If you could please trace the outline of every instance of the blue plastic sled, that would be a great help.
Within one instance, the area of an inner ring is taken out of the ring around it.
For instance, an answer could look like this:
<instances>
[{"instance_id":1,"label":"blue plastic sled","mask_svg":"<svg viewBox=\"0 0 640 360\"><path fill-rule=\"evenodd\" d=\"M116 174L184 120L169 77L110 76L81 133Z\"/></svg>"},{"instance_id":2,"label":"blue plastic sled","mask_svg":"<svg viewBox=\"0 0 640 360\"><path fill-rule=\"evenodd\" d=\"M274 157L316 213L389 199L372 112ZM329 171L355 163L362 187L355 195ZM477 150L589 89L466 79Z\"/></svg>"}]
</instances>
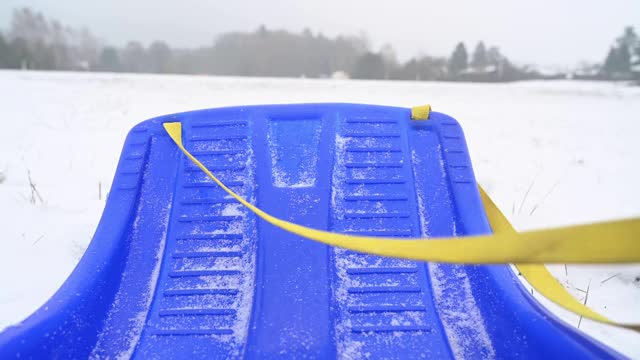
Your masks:
<instances>
[{"instance_id":1,"label":"blue plastic sled","mask_svg":"<svg viewBox=\"0 0 640 360\"><path fill-rule=\"evenodd\" d=\"M235 107L181 113L148 120L134 127L127 137L103 215L90 246L70 277L51 299L26 320L0 333L0 358L138 358L142 359L311 358L569 358L614 358L620 355L558 320L533 299L508 266L466 266L424 263L367 255L327 246L292 235L259 220L227 195L186 159L161 127L164 122L182 121L185 146L227 185L272 215L306 226L335 232L398 237L469 235L491 232L479 196L462 128L451 116L432 112L429 121L410 121L410 109L352 104L309 104Z\"/></svg>"}]
</instances>

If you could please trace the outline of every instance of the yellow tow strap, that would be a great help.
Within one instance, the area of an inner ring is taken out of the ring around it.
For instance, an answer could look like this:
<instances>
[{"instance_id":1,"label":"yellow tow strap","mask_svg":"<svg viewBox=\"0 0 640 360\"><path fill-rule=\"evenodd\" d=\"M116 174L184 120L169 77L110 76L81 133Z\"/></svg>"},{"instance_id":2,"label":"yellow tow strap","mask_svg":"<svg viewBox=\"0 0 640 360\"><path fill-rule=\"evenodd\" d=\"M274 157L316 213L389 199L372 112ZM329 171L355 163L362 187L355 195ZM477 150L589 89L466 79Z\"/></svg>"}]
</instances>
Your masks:
<instances>
[{"instance_id":1,"label":"yellow tow strap","mask_svg":"<svg viewBox=\"0 0 640 360\"><path fill-rule=\"evenodd\" d=\"M536 291L548 299L567 310L584 317L599 322L631 329L636 331L640 331L640 324L623 324L614 322L602 315L598 313L576 300L565 288L548 270L544 264L524 264L520 263L514 265L520 273ZM486 193L483 188L479 186L480 193L485 210L493 231L498 232L511 233L515 237L519 236L517 232L497 206Z\"/></svg>"},{"instance_id":2,"label":"yellow tow strap","mask_svg":"<svg viewBox=\"0 0 640 360\"><path fill-rule=\"evenodd\" d=\"M212 180L231 196L268 223L299 236L326 244L377 255L423 261L468 264L501 264L515 263L520 271L537 291L557 304L584 317L610 324L614 323L578 302L547 271L542 263L625 263L640 262L640 219L623 220L543 230L516 232L505 217L482 189L480 189L485 210L494 233L490 235L420 239L405 239L346 235L309 228L274 217L248 202L226 186L183 146L181 122L163 123L166 131L184 154ZM615 324L636 330L640 329L640 325ZM423 116L426 109L427 118L430 109L426 108L414 115Z\"/></svg>"}]
</instances>

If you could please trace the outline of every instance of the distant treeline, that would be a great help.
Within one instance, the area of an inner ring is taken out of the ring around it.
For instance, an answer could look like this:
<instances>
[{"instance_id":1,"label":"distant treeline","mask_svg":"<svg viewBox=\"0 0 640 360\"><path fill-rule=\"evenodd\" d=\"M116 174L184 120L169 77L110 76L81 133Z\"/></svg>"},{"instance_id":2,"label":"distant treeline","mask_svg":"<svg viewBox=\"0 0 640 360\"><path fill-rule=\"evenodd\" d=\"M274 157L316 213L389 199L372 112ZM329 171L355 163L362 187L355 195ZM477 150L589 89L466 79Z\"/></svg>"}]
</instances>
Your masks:
<instances>
[{"instance_id":1,"label":"distant treeline","mask_svg":"<svg viewBox=\"0 0 640 360\"><path fill-rule=\"evenodd\" d=\"M300 33L267 29L264 25L252 32L233 32L220 35L211 45L193 49L171 48L165 41L155 41L147 47L135 40L120 48L106 45L85 29L78 30L61 24L27 8L14 11L10 29L0 33L0 68L23 68L45 70L71 70L148 73L165 73L319 78L330 77L346 77L362 79L473 81L495 82L547 78L564 78L566 74L543 75L531 69L515 66L494 46L487 47L480 41L470 55L462 42L457 45L449 58L421 55L404 62L399 62L392 47L386 44L379 52L373 50L364 36L340 36L332 38L306 30ZM624 40L618 40L603 67L598 67L597 77L604 79L625 79L633 75L634 54L638 51L638 40L632 28L627 28Z\"/></svg>"}]
</instances>

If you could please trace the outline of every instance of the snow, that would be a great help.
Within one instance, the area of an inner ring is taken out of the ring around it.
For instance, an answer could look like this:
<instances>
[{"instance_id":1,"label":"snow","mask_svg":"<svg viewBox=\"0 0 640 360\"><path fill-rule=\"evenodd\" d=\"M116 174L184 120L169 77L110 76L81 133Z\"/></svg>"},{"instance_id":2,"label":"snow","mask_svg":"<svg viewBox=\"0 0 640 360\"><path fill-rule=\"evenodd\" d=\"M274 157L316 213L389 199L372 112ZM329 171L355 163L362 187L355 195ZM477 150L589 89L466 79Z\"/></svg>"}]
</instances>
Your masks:
<instances>
[{"instance_id":1,"label":"snow","mask_svg":"<svg viewBox=\"0 0 640 360\"><path fill-rule=\"evenodd\" d=\"M225 206L221 213L222 216L242 216L244 213L242 205L238 203L237 204L231 203Z\"/></svg>"},{"instance_id":2,"label":"snow","mask_svg":"<svg viewBox=\"0 0 640 360\"><path fill-rule=\"evenodd\" d=\"M515 226L520 230L640 216L640 151L636 146L640 125L640 89L619 84L563 81L502 84L477 84L250 78L0 71L0 93L3 130L0 134L0 168L5 179L0 184L0 214L4 220L0 229L0 328L21 320L46 301L69 275L89 242L98 223L126 133L135 124L150 117L193 109L248 104L340 101L402 106L431 103L436 111L448 113L460 121L467 137L477 178ZM580 301L589 285L588 306L614 319L640 323L640 280L640 265L612 266L557 266L549 268ZM580 329L631 357L640 358L640 334L582 320ZM579 324L577 317L541 300L556 314L573 325ZM31 202L28 172L44 201ZM103 189L102 200L97 193L100 182Z\"/></svg>"},{"instance_id":3,"label":"snow","mask_svg":"<svg viewBox=\"0 0 640 360\"><path fill-rule=\"evenodd\" d=\"M473 297L471 285L464 266L452 264L429 263L428 267L429 275L433 291L434 301L453 354L456 359L464 359L473 358L480 354L483 359L492 359L496 358L495 350L486 329L486 326ZM419 210L421 237L428 237L427 207L425 203L425 189L421 187L416 187L417 202ZM415 168L420 167L422 160L413 150L412 159ZM441 174L445 175L444 160L440 160ZM453 220L452 235L456 235L456 224ZM440 151L440 144L437 150Z\"/></svg>"},{"instance_id":4,"label":"snow","mask_svg":"<svg viewBox=\"0 0 640 360\"><path fill-rule=\"evenodd\" d=\"M166 227L162 235L161 240L156 253L156 262L145 293L144 298L147 305L143 308L149 309L151 305L158 281L166 242ZM130 359L141 336L145 321L147 316L146 312L143 311L138 314L134 320L135 325L134 330L131 331L126 335L129 340L129 347L123 352L117 355L116 358L124 360L125 359ZM170 215L170 210L168 207L162 214L158 214L162 217L164 225L168 223Z\"/></svg>"},{"instance_id":5,"label":"snow","mask_svg":"<svg viewBox=\"0 0 640 360\"><path fill-rule=\"evenodd\" d=\"M321 128L319 119L305 119L293 121L271 119L267 135L270 151L273 185L280 188L301 188L310 187L315 185L318 156L317 151ZM294 143L283 141L293 136L299 141ZM305 126L299 126L300 122L306 122ZM312 132L300 131L308 129Z\"/></svg>"},{"instance_id":6,"label":"snow","mask_svg":"<svg viewBox=\"0 0 640 360\"><path fill-rule=\"evenodd\" d=\"M437 305L444 329L453 353L456 359L464 359L473 358L475 354L482 354L482 359L492 359L497 358L483 319L472 296L471 285L463 266L457 265L445 265L433 263L429 265L430 278L433 287L434 299ZM454 276L447 276L446 272L442 270L442 266L450 266Z\"/></svg>"}]
</instances>

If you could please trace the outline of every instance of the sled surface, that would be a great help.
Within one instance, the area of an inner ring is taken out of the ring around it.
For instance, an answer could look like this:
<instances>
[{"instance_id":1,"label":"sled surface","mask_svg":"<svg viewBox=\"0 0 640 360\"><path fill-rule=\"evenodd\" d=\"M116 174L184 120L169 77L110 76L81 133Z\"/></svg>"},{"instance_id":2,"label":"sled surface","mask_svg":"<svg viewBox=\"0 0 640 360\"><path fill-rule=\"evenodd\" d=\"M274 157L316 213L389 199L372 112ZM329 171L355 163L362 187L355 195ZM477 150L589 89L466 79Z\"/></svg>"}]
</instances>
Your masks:
<instances>
[{"instance_id":1,"label":"sled surface","mask_svg":"<svg viewBox=\"0 0 640 360\"><path fill-rule=\"evenodd\" d=\"M488 358L606 358L620 355L556 319L532 298L507 265L469 266L425 263L373 256L331 247L284 232L260 220L227 195L180 152L161 126L165 122L182 122L184 146L228 186L270 214L298 224L333 232L402 238L482 234L491 232L482 206L462 129L452 117L432 111L428 120L411 120L410 109L352 104L303 104L236 107L188 112L151 119L133 127L126 140L104 212L89 248L68 280L50 300L26 320L0 333L0 358L66 358L107 357L216 359L231 358Z\"/></svg>"}]
</instances>

